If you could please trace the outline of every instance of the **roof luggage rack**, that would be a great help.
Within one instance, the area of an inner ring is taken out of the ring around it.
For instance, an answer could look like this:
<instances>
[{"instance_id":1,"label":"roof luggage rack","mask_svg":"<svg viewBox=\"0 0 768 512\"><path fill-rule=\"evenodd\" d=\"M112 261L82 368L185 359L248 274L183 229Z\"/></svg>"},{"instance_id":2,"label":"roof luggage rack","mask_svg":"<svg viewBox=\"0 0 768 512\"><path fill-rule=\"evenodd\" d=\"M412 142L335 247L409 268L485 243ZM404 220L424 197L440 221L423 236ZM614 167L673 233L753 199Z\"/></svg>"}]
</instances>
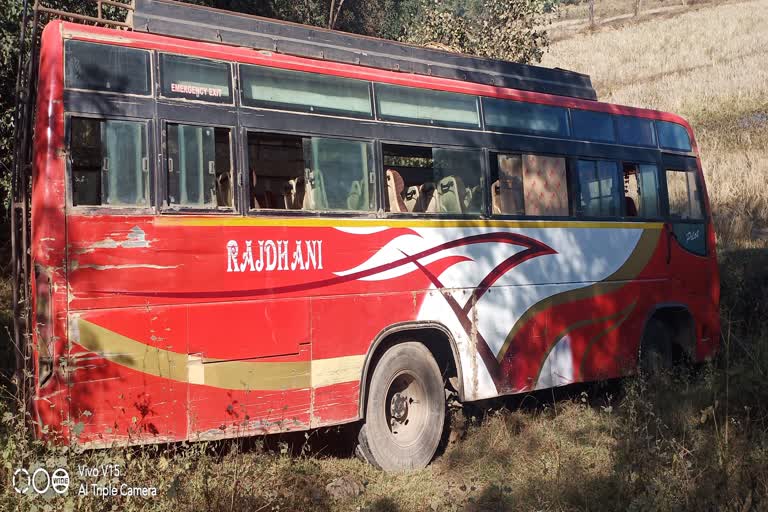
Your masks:
<instances>
[{"instance_id":1,"label":"roof luggage rack","mask_svg":"<svg viewBox=\"0 0 768 512\"><path fill-rule=\"evenodd\" d=\"M132 22L134 31L145 32L252 48L297 56L365 66L388 70L467 81L489 85L591 100L596 100L597 96L589 76L571 71L546 68L459 54L342 32L194 5L171 0L136 0Z\"/></svg>"}]
</instances>

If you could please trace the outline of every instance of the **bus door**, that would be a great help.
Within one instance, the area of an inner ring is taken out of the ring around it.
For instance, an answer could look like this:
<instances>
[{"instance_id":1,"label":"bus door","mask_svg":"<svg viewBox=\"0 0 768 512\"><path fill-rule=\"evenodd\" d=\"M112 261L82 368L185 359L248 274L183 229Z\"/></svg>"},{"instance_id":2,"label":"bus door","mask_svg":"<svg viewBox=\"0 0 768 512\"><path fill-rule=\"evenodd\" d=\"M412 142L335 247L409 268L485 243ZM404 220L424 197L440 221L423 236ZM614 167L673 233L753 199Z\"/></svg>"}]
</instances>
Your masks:
<instances>
[{"instance_id":1,"label":"bus door","mask_svg":"<svg viewBox=\"0 0 768 512\"><path fill-rule=\"evenodd\" d=\"M709 250L707 236L707 216L704 205L702 184L695 158L665 154L662 158L662 171L665 184L668 208L664 231L667 247L667 266L672 285L694 294L705 292L708 286L708 280L706 276L706 258Z\"/></svg>"}]
</instances>

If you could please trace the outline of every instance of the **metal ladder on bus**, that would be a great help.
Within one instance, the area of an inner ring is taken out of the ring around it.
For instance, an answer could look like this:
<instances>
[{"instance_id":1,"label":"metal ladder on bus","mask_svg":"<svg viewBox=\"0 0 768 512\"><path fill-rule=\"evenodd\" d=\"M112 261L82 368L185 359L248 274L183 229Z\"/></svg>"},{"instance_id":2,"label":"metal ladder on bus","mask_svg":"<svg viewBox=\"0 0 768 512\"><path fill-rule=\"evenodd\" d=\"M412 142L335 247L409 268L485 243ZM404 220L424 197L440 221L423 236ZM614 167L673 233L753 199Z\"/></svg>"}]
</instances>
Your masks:
<instances>
[{"instance_id":1,"label":"metal ladder on bus","mask_svg":"<svg viewBox=\"0 0 768 512\"><path fill-rule=\"evenodd\" d=\"M24 0L21 9L16 83L14 93L14 106L13 158L11 170L11 188L10 225L13 326L12 340L15 357L15 370L12 382L21 403L26 404L31 397L31 379L33 371L31 337L31 261L30 246L31 228L30 224L32 167L36 88L41 27L51 19L59 18L89 24L130 29L135 5L133 0L87 0L78 4L78 12L55 9L56 0Z\"/></svg>"}]
</instances>

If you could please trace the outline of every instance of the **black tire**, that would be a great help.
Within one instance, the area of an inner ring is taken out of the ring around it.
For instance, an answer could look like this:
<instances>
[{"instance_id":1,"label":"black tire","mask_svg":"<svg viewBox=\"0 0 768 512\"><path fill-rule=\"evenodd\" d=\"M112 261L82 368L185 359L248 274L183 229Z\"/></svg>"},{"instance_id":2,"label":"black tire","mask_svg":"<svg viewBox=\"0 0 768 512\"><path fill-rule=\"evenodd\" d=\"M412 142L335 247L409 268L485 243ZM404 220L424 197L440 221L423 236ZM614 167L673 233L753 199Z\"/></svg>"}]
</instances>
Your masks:
<instances>
[{"instance_id":1,"label":"black tire","mask_svg":"<svg viewBox=\"0 0 768 512\"><path fill-rule=\"evenodd\" d=\"M674 357L672 347L672 334L666 324L657 319L653 318L647 324L641 345L640 360L640 371L641 375L647 378L653 378L671 370L674 364Z\"/></svg>"},{"instance_id":2,"label":"black tire","mask_svg":"<svg viewBox=\"0 0 768 512\"><path fill-rule=\"evenodd\" d=\"M386 351L374 368L368 392L365 423L359 432L358 456L379 468L388 471L399 471L426 467L434 456L442 438L446 414L444 382L438 366L429 350L419 342L409 341L394 345Z\"/></svg>"}]
</instances>

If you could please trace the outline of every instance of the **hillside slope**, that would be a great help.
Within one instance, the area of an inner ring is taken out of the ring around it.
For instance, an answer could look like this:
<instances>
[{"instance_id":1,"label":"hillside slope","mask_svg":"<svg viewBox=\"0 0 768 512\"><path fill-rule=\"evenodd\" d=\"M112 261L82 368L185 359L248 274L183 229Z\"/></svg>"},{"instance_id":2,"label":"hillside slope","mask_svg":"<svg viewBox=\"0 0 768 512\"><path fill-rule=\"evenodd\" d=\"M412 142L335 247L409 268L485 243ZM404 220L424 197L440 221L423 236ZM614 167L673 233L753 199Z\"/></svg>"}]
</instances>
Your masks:
<instances>
[{"instance_id":1,"label":"hillside slope","mask_svg":"<svg viewBox=\"0 0 768 512\"><path fill-rule=\"evenodd\" d=\"M768 234L763 234L768 224L768 70L768 0L756 0L698 9L669 18L657 19L618 28L599 28L595 33L584 33L553 44L543 61L543 65L576 70L590 75L602 101L670 111L680 114L692 123L698 138L721 245L727 248L766 247Z\"/></svg>"}]
</instances>

